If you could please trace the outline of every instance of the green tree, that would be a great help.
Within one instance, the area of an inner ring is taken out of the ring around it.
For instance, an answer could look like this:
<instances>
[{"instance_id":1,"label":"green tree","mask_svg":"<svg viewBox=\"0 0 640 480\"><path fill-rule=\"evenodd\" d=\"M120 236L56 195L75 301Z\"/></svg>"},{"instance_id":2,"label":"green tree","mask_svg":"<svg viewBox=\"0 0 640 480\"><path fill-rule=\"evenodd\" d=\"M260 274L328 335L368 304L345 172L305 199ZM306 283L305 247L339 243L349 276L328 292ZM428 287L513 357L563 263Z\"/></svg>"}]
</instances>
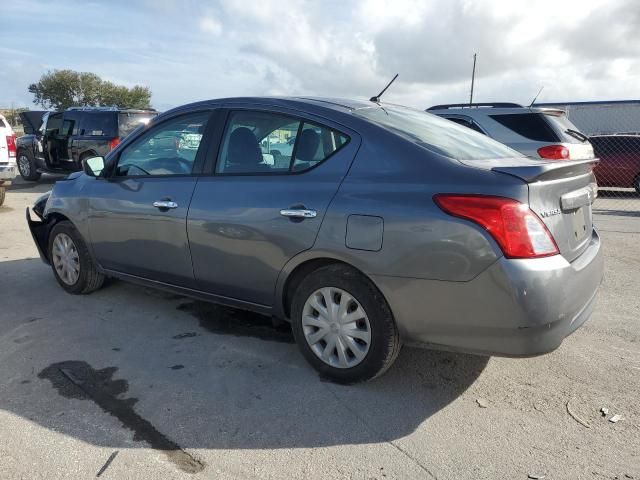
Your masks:
<instances>
[{"instance_id":1,"label":"green tree","mask_svg":"<svg viewBox=\"0 0 640 480\"><path fill-rule=\"evenodd\" d=\"M78 72L70 70L53 70L44 74L37 83L29 85L28 89L34 96L34 103L41 105L45 108L51 108L59 110L74 106L115 106L121 108L150 108L151 91L148 87L137 85L130 88L122 86L103 80L95 74L87 72Z\"/></svg>"}]
</instances>

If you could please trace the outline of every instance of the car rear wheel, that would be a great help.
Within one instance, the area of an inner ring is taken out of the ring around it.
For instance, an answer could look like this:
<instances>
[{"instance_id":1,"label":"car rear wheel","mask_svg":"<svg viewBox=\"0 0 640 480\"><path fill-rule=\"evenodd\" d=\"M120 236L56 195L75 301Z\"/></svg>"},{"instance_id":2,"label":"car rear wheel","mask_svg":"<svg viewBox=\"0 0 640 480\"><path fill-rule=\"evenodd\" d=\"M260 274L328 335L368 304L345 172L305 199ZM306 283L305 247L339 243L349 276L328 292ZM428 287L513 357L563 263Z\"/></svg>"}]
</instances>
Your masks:
<instances>
[{"instance_id":1,"label":"car rear wheel","mask_svg":"<svg viewBox=\"0 0 640 480\"><path fill-rule=\"evenodd\" d=\"M640 175L638 175L634 180L634 187L637 193L640 194Z\"/></svg>"},{"instance_id":2,"label":"car rear wheel","mask_svg":"<svg viewBox=\"0 0 640 480\"><path fill-rule=\"evenodd\" d=\"M323 267L313 272L302 281L295 292L292 305L292 329L299 347L308 362L325 377L338 383L349 384L370 380L384 373L396 359L401 346L399 334L389 307L382 295L368 279L350 267L336 264Z\"/></svg>"},{"instance_id":3,"label":"car rear wheel","mask_svg":"<svg viewBox=\"0 0 640 480\"><path fill-rule=\"evenodd\" d=\"M38 172L35 163L34 159L32 154L26 151L20 151L18 155L17 165L19 173L24 180L31 181L38 181L42 174Z\"/></svg>"},{"instance_id":4,"label":"car rear wheel","mask_svg":"<svg viewBox=\"0 0 640 480\"><path fill-rule=\"evenodd\" d=\"M4 202L6 193L6 187L0 187L0 206L2 206Z\"/></svg>"},{"instance_id":5,"label":"car rear wheel","mask_svg":"<svg viewBox=\"0 0 640 480\"><path fill-rule=\"evenodd\" d=\"M54 275L64 290L72 294L87 294L100 288L104 282L104 276L97 269L82 238L70 221L63 221L54 226L49 237L49 257Z\"/></svg>"}]
</instances>

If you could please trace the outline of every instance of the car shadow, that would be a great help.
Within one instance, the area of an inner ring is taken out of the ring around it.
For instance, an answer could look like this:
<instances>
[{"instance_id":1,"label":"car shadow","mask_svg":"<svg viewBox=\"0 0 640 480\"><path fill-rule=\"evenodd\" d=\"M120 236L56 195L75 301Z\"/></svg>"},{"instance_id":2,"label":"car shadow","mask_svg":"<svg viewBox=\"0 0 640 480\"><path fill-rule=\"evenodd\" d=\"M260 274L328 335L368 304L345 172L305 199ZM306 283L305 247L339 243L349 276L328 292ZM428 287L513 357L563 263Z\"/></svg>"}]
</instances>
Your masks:
<instances>
[{"instance_id":1,"label":"car shadow","mask_svg":"<svg viewBox=\"0 0 640 480\"><path fill-rule=\"evenodd\" d=\"M16 178L8 189L8 191L19 191L27 193L43 193L51 189L53 184L65 176L59 175L54 175L45 174L36 182L26 181L19 177Z\"/></svg>"},{"instance_id":2,"label":"car shadow","mask_svg":"<svg viewBox=\"0 0 640 480\"><path fill-rule=\"evenodd\" d=\"M96 445L118 448L134 447L134 443L122 441L122 433L109 430L110 416L118 418L120 427L131 431L132 440L143 440L153 448L164 452L180 471L195 472L205 467L185 449L276 449L390 442L410 434L433 415L460 397L477 379L489 361L487 357L404 348L393 367L384 376L364 384L340 386L320 378L299 353L287 325L274 325L269 318L115 281L90 296L69 296L57 285L49 269L35 258L0 263L0 290L7 294L0 326L0 367L4 380L0 408L45 427ZM37 300L21 292L37 292ZM102 426L87 429L96 422Z\"/></svg>"}]
</instances>

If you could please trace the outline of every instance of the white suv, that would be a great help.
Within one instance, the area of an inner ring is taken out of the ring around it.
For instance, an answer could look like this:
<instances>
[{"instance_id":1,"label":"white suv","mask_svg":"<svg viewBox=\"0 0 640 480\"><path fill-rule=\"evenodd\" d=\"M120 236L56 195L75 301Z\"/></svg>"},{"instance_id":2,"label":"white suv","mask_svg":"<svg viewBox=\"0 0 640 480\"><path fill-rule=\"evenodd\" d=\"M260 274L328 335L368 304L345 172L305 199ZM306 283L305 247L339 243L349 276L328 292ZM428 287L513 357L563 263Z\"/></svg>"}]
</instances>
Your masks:
<instances>
[{"instance_id":1,"label":"white suv","mask_svg":"<svg viewBox=\"0 0 640 480\"><path fill-rule=\"evenodd\" d=\"M4 116L0 115L0 206L4 202L6 187L9 186L16 175L16 136L8 122Z\"/></svg>"},{"instance_id":2,"label":"white suv","mask_svg":"<svg viewBox=\"0 0 640 480\"><path fill-rule=\"evenodd\" d=\"M594 158L594 152L587 136L582 133L569 120L563 110L547 108L527 107L512 103L475 103L473 104L456 104L438 105L428 108L427 112L443 117L488 136L530 157L552 160L577 160Z\"/></svg>"}]
</instances>

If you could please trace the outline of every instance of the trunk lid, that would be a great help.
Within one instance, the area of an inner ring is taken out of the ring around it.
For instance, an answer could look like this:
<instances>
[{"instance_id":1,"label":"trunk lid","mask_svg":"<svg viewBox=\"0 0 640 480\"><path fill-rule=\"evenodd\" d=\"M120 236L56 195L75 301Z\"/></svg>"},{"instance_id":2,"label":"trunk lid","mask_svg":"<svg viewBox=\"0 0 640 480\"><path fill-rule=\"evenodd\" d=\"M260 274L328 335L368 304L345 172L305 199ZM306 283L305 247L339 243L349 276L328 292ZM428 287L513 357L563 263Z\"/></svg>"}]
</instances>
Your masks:
<instances>
[{"instance_id":1,"label":"trunk lid","mask_svg":"<svg viewBox=\"0 0 640 480\"><path fill-rule=\"evenodd\" d=\"M593 227L592 220L592 205L597 195L597 184L592 170L598 160L593 159L570 161L542 161L527 159L503 159L483 161L462 162L470 166L482 168L519 178L528 184L530 208L539 216L553 236L562 255L570 262L579 256L587 247L591 239Z\"/></svg>"}]
</instances>

